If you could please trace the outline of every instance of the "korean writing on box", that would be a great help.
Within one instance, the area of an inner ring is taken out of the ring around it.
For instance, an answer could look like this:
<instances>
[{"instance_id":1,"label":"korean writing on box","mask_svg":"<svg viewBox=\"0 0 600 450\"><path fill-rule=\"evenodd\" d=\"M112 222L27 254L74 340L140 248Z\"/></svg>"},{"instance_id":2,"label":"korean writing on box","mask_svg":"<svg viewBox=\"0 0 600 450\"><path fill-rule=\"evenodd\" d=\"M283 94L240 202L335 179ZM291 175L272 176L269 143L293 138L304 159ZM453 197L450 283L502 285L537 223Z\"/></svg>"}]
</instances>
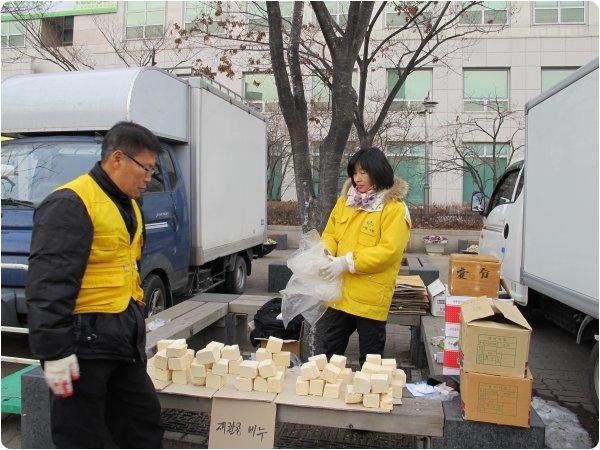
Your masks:
<instances>
[{"instance_id":1,"label":"korean writing on box","mask_svg":"<svg viewBox=\"0 0 600 450\"><path fill-rule=\"evenodd\" d=\"M256 438L260 438L261 442L269 432L263 427L250 422L248 425L243 424L239 421L232 420L230 421L222 421L218 422L216 430L218 432L222 432L226 436L241 436L246 435L250 437Z\"/></svg>"}]
</instances>

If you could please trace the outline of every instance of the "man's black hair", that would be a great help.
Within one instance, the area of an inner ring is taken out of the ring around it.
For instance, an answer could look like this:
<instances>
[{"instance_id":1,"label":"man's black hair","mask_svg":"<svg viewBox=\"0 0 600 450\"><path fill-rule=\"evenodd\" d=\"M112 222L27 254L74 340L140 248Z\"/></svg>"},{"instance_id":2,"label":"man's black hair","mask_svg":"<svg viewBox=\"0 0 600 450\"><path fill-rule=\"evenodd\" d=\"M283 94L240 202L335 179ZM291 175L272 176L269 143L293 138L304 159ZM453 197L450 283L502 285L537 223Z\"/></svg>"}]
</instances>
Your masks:
<instances>
[{"instance_id":1,"label":"man's black hair","mask_svg":"<svg viewBox=\"0 0 600 450\"><path fill-rule=\"evenodd\" d=\"M122 121L114 125L106 134L102 143L101 156L101 160L105 161L115 150L120 149L128 155L134 157L141 152L145 150L158 154L161 148L160 140L148 129L136 123L132 122Z\"/></svg>"},{"instance_id":2,"label":"man's black hair","mask_svg":"<svg viewBox=\"0 0 600 450\"><path fill-rule=\"evenodd\" d=\"M352 183L355 188L353 176L357 165L361 167L369 176L373 185L378 190L387 189L392 187L394 183L394 172L389 162L382 151L376 147L363 148L356 152L350 159L348 163L347 170L348 177L352 178Z\"/></svg>"}]
</instances>

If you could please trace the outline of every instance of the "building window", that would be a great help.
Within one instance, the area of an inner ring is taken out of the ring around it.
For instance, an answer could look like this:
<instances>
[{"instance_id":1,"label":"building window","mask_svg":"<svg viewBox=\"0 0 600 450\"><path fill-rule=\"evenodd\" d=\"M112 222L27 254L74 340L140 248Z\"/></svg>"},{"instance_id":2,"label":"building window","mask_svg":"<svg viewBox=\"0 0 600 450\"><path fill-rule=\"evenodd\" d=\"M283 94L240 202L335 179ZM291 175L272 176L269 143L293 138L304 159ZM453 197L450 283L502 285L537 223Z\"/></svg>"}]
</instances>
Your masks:
<instances>
[{"instance_id":1,"label":"building window","mask_svg":"<svg viewBox=\"0 0 600 450\"><path fill-rule=\"evenodd\" d=\"M348 13L350 2L346 1L331 1L329 2L325 2L325 6L326 6L331 16L334 20L341 28L345 29L347 23L348 17ZM315 21L316 23L316 16Z\"/></svg>"},{"instance_id":2,"label":"building window","mask_svg":"<svg viewBox=\"0 0 600 450\"><path fill-rule=\"evenodd\" d=\"M24 32L22 24L16 21L9 21L7 22L2 22L1 27L2 34L1 41L1 48L20 47L25 47L24 36Z\"/></svg>"},{"instance_id":3,"label":"building window","mask_svg":"<svg viewBox=\"0 0 600 450\"><path fill-rule=\"evenodd\" d=\"M508 18L507 2L503 1L491 1L489 2L483 2L474 5L460 15L459 22L462 25L503 25L507 24Z\"/></svg>"},{"instance_id":4,"label":"building window","mask_svg":"<svg viewBox=\"0 0 600 450\"><path fill-rule=\"evenodd\" d=\"M186 1L184 11L184 28L189 31L193 25L197 29L210 34L223 34L227 31L218 23L226 19L223 9L227 7L226 3L209 2L199 1ZM200 22L204 19L207 23L205 24Z\"/></svg>"},{"instance_id":5,"label":"building window","mask_svg":"<svg viewBox=\"0 0 600 450\"><path fill-rule=\"evenodd\" d=\"M483 191L488 198L493 192L494 184L502 175L506 168L507 145L502 143L496 143L494 156L494 145L491 143L465 143L463 160L465 169L463 173L463 203L470 203L473 192ZM496 175L496 180L494 180L494 171ZM471 170L475 171L475 177Z\"/></svg>"},{"instance_id":6,"label":"building window","mask_svg":"<svg viewBox=\"0 0 600 450\"><path fill-rule=\"evenodd\" d=\"M315 107L329 109L331 108L331 91L329 87L325 83L322 79L316 76L311 76L312 81L311 102ZM357 90L359 85L358 72L357 70L353 70L352 77L352 85L355 90Z\"/></svg>"},{"instance_id":7,"label":"building window","mask_svg":"<svg viewBox=\"0 0 600 450\"><path fill-rule=\"evenodd\" d=\"M388 2L385 11L385 26L388 28L399 28L405 26L410 21L411 17L415 16L419 10L426 6L430 2ZM429 11L425 11L416 21L421 25L431 19L432 15ZM432 8L430 5L428 9Z\"/></svg>"},{"instance_id":8,"label":"building window","mask_svg":"<svg viewBox=\"0 0 600 450\"><path fill-rule=\"evenodd\" d=\"M488 111L507 110L509 106L509 69L464 69L463 74L463 89L464 111Z\"/></svg>"},{"instance_id":9,"label":"building window","mask_svg":"<svg viewBox=\"0 0 600 450\"><path fill-rule=\"evenodd\" d=\"M247 15L248 13L248 28L250 32L263 32L268 33L269 28L268 23L267 11L265 2L248 2ZM289 31L291 28L293 9L293 2L288 1L286 2L279 2L280 12L281 13L283 29Z\"/></svg>"},{"instance_id":10,"label":"building window","mask_svg":"<svg viewBox=\"0 0 600 450\"><path fill-rule=\"evenodd\" d=\"M534 24L581 24L585 23L585 5L583 1L538 1L534 3Z\"/></svg>"},{"instance_id":11,"label":"building window","mask_svg":"<svg viewBox=\"0 0 600 450\"><path fill-rule=\"evenodd\" d=\"M44 45L48 47L73 46L73 40L74 16L65 16L63 17L59 17L45 18L41 19L41 38Z\"/></svg>"},{"instance_id":12,"label":"building window","mask_svg":"<svg viewBox=\"0 0 600 450\"><path fill-rule=\"evenodd\" d=\"M133 1L131 2L125 2L126 8L126 39L142 39L157 38L162 36L164 32L165 12L165 2L137 2Z\"/></svg>"},{"instance_id":13,"label":"building window","mask_svg":"<svg viewBox=\"0 0 600 450\"><path fill-rule=\"evenodd\" d=\"M569 68L541 68L541 91L543 92L547 90L553 86L557 84L566 78L578 68L576 67Z\"/></svg>"},{"instance_id":14,"label":"building window","mask_svg":"<svg viewBox=\"0 0 600 450\"><path fill-rule=\"evenodd\" d=\"M395 175L408 182L409 186L409 190L405 200L410 204L424 204L425 163L426 144L422 142L403 142L401 143L392 143L388 145L386 155Z\"/></svg>"},{"instance_id":15,"label":"building window","mask_svg":"<svg viewBox=\"0 0 600 450\"><path fill-rule=\"evenodd\" d=\"M409 109L418 110L423 110L422 102L432 91L432 69L418 69L410 73L396 95L392 107L393 110ZM388 89L388 93L391 92L399 77L397 69L388 69L387 73Z\"/></svg>"},{"instance_id":16,"label":"building window","mask_svg":"<svg viewBox=\"0 0 600 450\"><path fill-rule=\"evenodd\" d=\"M262 112L267 111L271 111L277 108L278 102L278 95L274 77L272 74L252 73L244 74L243 80L244 82L244 97L249 103L253 107Z\"/></svg>"},{"instance_id":17,"label":"building window","mask_svg":"<svg viewBox=\"0 0 600 450\"><path fill-rule=\"evenodd\" d=\"M277 144L276 154L272 155L269 155L268 161L267 180L267 196L268 200L281 200L283 175L283 158L281 154L281 150L282 144Z\"/></svg>"}]
</instances>

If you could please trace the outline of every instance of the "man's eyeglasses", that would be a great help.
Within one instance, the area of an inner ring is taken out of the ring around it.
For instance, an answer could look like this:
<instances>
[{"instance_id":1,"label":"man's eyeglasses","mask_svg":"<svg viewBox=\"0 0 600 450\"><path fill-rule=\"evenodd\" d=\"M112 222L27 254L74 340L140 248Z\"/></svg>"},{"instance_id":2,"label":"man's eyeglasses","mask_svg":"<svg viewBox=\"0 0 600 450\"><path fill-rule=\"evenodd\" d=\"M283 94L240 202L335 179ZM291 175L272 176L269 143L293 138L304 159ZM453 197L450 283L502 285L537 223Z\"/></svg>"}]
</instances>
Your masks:
<instances>
[{"instance_id":1,"label":"man's eyeglasses","mask_svg":"<svg viewBox=\"0 0 600 450\"><path fill-rule=\"evenodd\" d=\"M145 166L139 162L133 157L124 152L123 153L124 155L131 160L145 171L151 176L152 176L156 175L159 171L159 169L155 167L151 168L149 168Z\"/></svg>"}]
</instances>

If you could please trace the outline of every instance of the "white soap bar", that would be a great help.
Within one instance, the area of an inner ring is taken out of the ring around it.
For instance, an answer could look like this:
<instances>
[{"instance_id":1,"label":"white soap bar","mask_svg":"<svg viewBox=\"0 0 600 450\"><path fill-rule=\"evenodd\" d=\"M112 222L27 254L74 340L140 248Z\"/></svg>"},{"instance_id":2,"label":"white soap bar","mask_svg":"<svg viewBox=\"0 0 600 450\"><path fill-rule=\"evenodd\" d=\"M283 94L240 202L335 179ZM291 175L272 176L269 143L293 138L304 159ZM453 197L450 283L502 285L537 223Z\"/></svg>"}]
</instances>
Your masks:
<instances>
[{"instance_id":1,"label":"white soap bar","mask_svg":"<svg viewBox=\"0 0 600 450\"><path fill-rule=\"evenodd\" d=\"M287 351L285 352L274 353L272 356L273 361L277 366L288 367L290 366L291 356L291 352Z\"/></svg>"},{"instance_id":2,"label":"white soap bar","mask_svg":"<svg viewBox=\"0 0 600 450\"><path fill-rule=\"evenodd\" d=\"M381 374L373 374L370 381L371 383L371 392L376 394L387 393L389 388L389 380L387 375Z\"/></svg>"},{"instance_id":3,"label":"white soap bar","mask_svg":"<svg viewBox=\"0 0 600 450\"><path fill-rule=\"evenodd\" d=\"M354 392L362 394L366 394L370 393L371 385L370 380L371 376L369 374L361 372L356 372L354 376L353 382L353 386Z\"/></svg>"},{"instance_id":4,"label":"white soap bar","mask_svg":"<svg viewBox=\"0 0 600 450\"><path fill-rule=\"evenodd\" d=\"M235 344L237 345L232 345L224 346L221 350L221 358L228 360L236 360L241 356L240 354L239 345Z\"/></svg>"},{"instance_id":5,"label":"white soap bar","mask_svg":"<svg viewBox=\"0 0 600 450\"><path fill-rule=\"evenodd\" d=\"M254 391L261 392L268 392L268 383L267 379L262 377L263 376L257 376L253 381L253 387Z\"/></svg>"},{"instance_id":6,"label":"white soap bar","mask_svg":"<svg viewBox=\"0 0 600 450\"><path fill-rule=\"evenodd\" d=\"M206 381L206 377L192 377L191 382L193 385L200 386L205 386Z\"/></svg>"},{"instance_id":7,"label":"white soap bar","mask_svg":"<svg viewBox=\"0 0 600 450\"><path fill-rule=\"evenodd\" d=\"M188 384L191 378L191 374L189 369L184 369L186 370L173 370L172 373L172 380L174 384L179 384L183 385Z\"/></svg>"},{"instance_id":8,"label":"white soap bar","mask_svg":"<svg viewBox=\"0 0 600 450\"><path fill-rule=\"evenodd\" d=\"M256 361L259 362L270 359L272 359L272 357L271 352L264 348L258 348L256 351Z\"/></svg>"},{"instance_id":9,"label":"white soap bar","mask_svg":"<svg viewBox=\"0 0 600 450\"><path fill-rule=\"evenodd\" d=\"M341 385L340 383L326 383L324 387L323 393L323 397L328 398L336 399L339 398L340 393Z\"/></svg>"},{"instance_id":10,"label":"white soap bar","mask_svg":"<svg viewBox=\"0 0 600 450\"><path fill-rule=\"evenodd\" d=\"M284 380L284 376L283 372L279 372L274 376L270 377L267 379L268 385L268 392L273 393L281 393L283 389Z\"/></svg>"},{"instance_id":11,"label":"white soap bar","mask_svg":"<svg viewBox=\"0 0 600 450\"><path fill-rule=\"evenodd\" d=\"M392 379L401 381L404 384L406 384L406 373L401 369L395 369L392 375Z\"/></svg>"},{"instance_id":12,"label":"white soap bar","mask_svg":"<svg viewBox=\"0 0 600 450\"><path fill-rule=\"evenodd\" d=\"M400 399L402 398L403 392L403 388L405 384L400 380L398 379L393 379L390 384L390 385L392 392L393 398Z\"/></svg>"},{"instance_id":13,"label":"white soap bar","mask_svg":"<svg viewBox=\"0 0 600 450\"><path fill-rule=\"evenodd\" d=\"M272 336L271 335L268 339L266 347L267 350L272 353L278 353L282 351L283 341L282 339Z\"/></svg>"},{"instance_id":14,"label":"white soap bar","mask_svg":"<svg viewBox=\"0 0 600 450\"><path fill-rule=\"evenodd\" d=\"M206 349L206 348L198 351L196 354L195 360L197 364L211 364L215 362L216 362L215 355L215 353L210 349Z\"/></svg>"},{"instance_id":15,"label":"white soap bar","mask_svg":"<svg viewBox=\"0 0 600 450\"><path fill-rule=\"evenodd\" d=\"M319 371L323 370L327 364L327 358L325 354L321 354L313 356L312 356L308 358L309 362L315 362Z\"/></svg>"},{"instance_id":16,"label":"white soap bar","mask_svg":"<svg viewBox=\"0 0 600 450\"><path fill-rule=\"evenodd\" d=\"M259 362L258 367L259 373L261 377L266 378L272 377L276 375L277 371L277 369L272 359L268 359Z\"/></svg>"},{"instance_id":17,"label":"white soap bar","mask_svg":"<svg viewBox=\"0 0 600 450\"><path fill-rule=\"evenodd\" d=\"M341 369L337 366L331 363L328 363L325 367L321 373L320 378L330 383L335 383L341 372Z\"/></svg>"},{"instance_id":18,"label":"white soap bar","mask_svg":"<svg viewBox=\"0 0 600 450\"><path fill-rule=\"evenodd\" d=\"M296 394L301 396L305 396L309 394L310 390L310 382L307 380L303 380L302 378L298 377L296 381Z\"/></svg>"},{"instance_id":19,"label":"white soap bar","mask_svg":"<svg viewBox=\"0 0 600 450\"><path fill-rule=\"evenodd\" d=\"M310 361L303 364L302 365L300 371L301 369L301 375L302 379L306 380L310 380L318 378L320 374L319 370L316 363L314 361Z\"/></svg>"},{"instance_id":20,"label":"white soap bar","mask_svg":"<svg viewBox=\"0 0 600 450\"><path fill-rule=\"evenodd\" d=\"M206 368L204 365L193 362L190 367L191 371L193 377L198 378L205 378L207 373Z\"/></svg>"},{"instance_id":21,"label":"white soap bar","mask_svg":"<svg viewBox=\"0 0 600 450\"><path fill-rule=\"evenodd\" d=\"M366 357L366 362L369 362L377 365L381 365L382 359L381 355L377 354L367 354Z\"/></svg>"},{"instance_id":22,"label":"white soap bar","mask_svg":"<svg viewBox=\"0 0 600 450\"><path fill-rule=\"evenodd\" d=\"M166 356L169 358L179 358L187 354L187 344L184 339L179 339L174 341L165 348L166 352Z\"/></svg>"},{"instance_id":23,"label":"white soap bar","mask_svg":"<svg viewBox=\"0 0 600 450\"><path fill-rule=\"evenodd\" d=\"M397 365L396 360L395 358L384 358L386 359L381 359L381 365L384 366L390 366L394 368L395 369Z\"/></svg>"},{"instance_id":24,"label":"white soap bar","mask_svg":"<svg viewBox=\"0 0 600 450\"><path fill-rule=\"evenodd\" d=\"M239 375L239 366L243 359L241 356L236 360L231 360L229 361L229 365L228 372L231 374Z\"/></svg>"},{"instance_id":25,"label":"white soap bar","mask_svg":"<svg viewBox=\"0 0 600 450\"><path fill-rule=\"evenodd\" d=\"M171 381L172 377L172 371L168 369L163 369L157 368L155 367L153 371L153 378L157 380L164 381Z\"/></svg>"},{"instance_id":26,"label":"white soap bar","mask_svg":"<svg viewBox=\"0 0 600 450\"><path fill-rule=\"evenodd\" d=\"M222 343L216 341L212 341L204 348L212 351L214 355L215 362L219 360L221 357L221 350L226 346Z\"/></svg>"},{"instance_id":27,"label":"white soap bar","mask_svg":"<svg viewBox=\"0 0 600 450\"><path fill-rule=\"evenodd\" d=\"M181 357L177 358L171 358L173 357L168 358L168 368L171 370L184 370L191 365L190 364L190 363L187 353Z\"/></svg>"},{"instance_id":28,"label":"white soap bar","mask_svg":"<svg viewBox=\"0 0 600 450\"><path fill-rule=\"evenodd\" d=\"M369 374L374 374L379 373L380 365L372 363L367 361L363 365L361 369L362 372Z\"/></svg>"},{"instance_id":29,"label":"white soap bar","mask_svg":"<svg viewBox=\"0 0 600 450\"><path fill-rule=\"evenodd\" d=\"M157 342L157 351L159 352L167 348L174 340L172 339L162 339L158 341Z\"/></svg>"},{"instance_id":30,"label":"white soap bar","mask_svg":"<svg viewBox=\"0 0 600 450\"><path fill-rule=\"evenodd\" d=\"M239 365L239 377L254 379L258 374L258 361L244 360Z\"/></svg>"},{"instance_id":31,"label":"white soap bar","mask_svg":"<svg viewBox=\"0 0 600 450\"><path fill-rule=\"evenodd\" d=\"M188 347L186 357L187 355L190 361L190 365L193 360L195 356L195 350L189 348Z\"/></svg>"},{"instance_id":32,"label":"white soap bar","mask_svg":"<svg viewBox=\"0 0 600 450\"><path fill-rule=\"evenodd\" d=\"M354 375L351 368L343 368L338 378L342 383L347 384L352 384Z\"/></svg>"},{"instance_id":33,"label":"white soap bar","mask_svg":"<svg viewBox=\"0 0 600 450\"><path fill-rule=\"evenodd\" d=\"M206 380L206 387L215 389L219 389L224 386L225 377L217 374L211 373L207 373Z\"/></svg>"},{"instance_id":34,"label":"white soap bar","mask_svg":"<svg viewBox=\"0 0 600 450\"><path fill-rule=\"evenodd\" d=\"M310 395L322 396L325 383L325 381L321 379L311 379L309 382L309 391Z\"/></svg>"},{"instance_id":35,"label":"white soap bar","mask_svg":"<svg viewBox=\"0 0 600 450\"><path fill-rule=\"evenodd\" d=\"M363 394L363 406L370 408L378 408L380 404L380 395L378 394L371 393L369 394Z\"/></svg>"},{"instance_id":36,"label":"white soap bar","mask_svg":"<svg viewBox=\"0 0 600 450\"><path fill-rule=\"evenodd\" d=\"M252 391L253 384L253 380L252 379L238 376L235 380L235 387L240 391L248 392Z\"/></svg>"},{"instance_id":37,"label":"white soap bar","mask_svg":"<svg viewBox=\"0 0 600 450\"><path fill-rule=\"evenodd\" d=\"M377 372L377 373L386 375L391 379L393 376L393 372L395 369L391 366L385 366L381 365L383 366L379 366L378 365L379 369Z\"/></svg>"},{"instance_id":38,"label":"white soap bar","mask_svg":"<svg viewBox=\"0 0 600 450\"><path fill-rule=\"evenodd\" d=\"M387 394L385 394L380 396L380 408L386 411L391 411L393 408L394 403L392 402L394 401L393 397Z\"/></svg>"},{"instance_id":39,"label":"white soap bar","mask_svg":"<svg viewBox=\"0 0 600 450\"><path fill-rule=\"evenodd\" d=\"M213 374L220 375L222 376L227 374L228 372L229 362L227 359L221 358L221 359L213 364L212 370Z\"/></svg>"},{"instance_id":40,"label":"white soap bar","mask_svg":"<svg viewBox=\"0 0 600 450\"><path fill-rule=\"evenodd\" d=\"M329 361L329 363L334 365L340 368L340 369L344 369L346 365L347 361L347 360L346 356L339 355L333 354L335 355L332 355Z\"/></svg>"},{"instance_id":41,"label":"white soap bar","mask_svg":"<svg viewBox=\"0 0 600 450\"><path fill-rule=\"evenodd\" d=\"M362 401L363 394L354 392L354 389L352 385L346 385L344 389L344 400L346 404L352 404L361 403Z\"/></svg>"},{"instance_id":42,"label":"white soap bar","mask_svg":"<svg viewBox=\"0 0 600 450\"><path fill-rule=\"evenodd\" d=\"M162 349L155 354L154 359L154 367L156 368L163 369L167 369L168 367L168 358L166 355L166 350Z\"/></svg>"}]
</instances>

